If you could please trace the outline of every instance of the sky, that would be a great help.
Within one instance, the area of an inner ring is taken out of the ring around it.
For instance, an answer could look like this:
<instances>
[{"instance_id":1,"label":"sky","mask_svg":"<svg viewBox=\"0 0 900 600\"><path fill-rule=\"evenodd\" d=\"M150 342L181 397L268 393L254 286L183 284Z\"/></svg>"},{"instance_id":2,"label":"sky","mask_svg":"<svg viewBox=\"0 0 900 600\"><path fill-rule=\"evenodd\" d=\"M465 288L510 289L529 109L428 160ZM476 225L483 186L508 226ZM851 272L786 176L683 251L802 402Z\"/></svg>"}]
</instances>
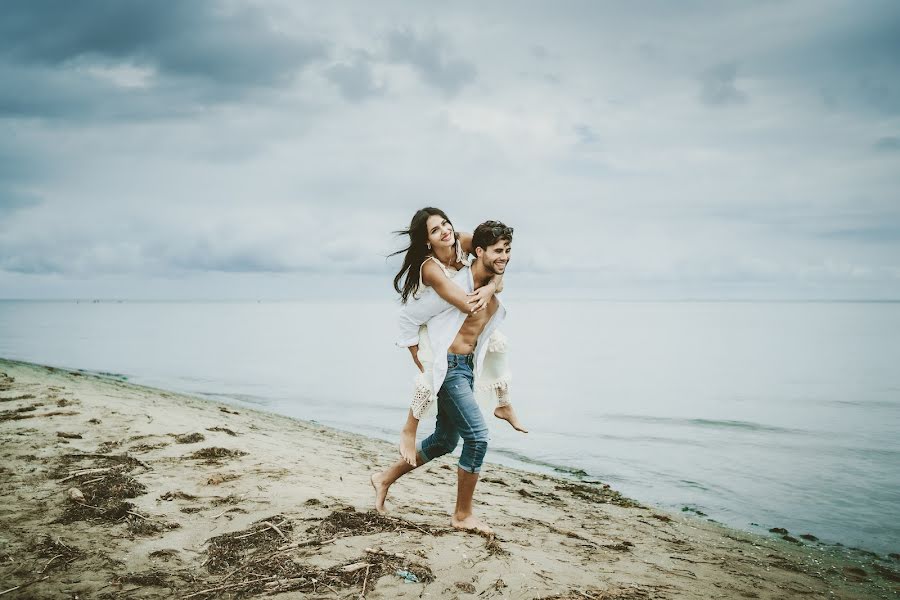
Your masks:
<instances>
[{"instance_id":1,"label":"sky","mask_svg":"<svg viewBox=\"0 0 900 600\"><path fill-rule=\"evenodd\" d=\"M403 245L395 235L421 206L441 207L462 232L490 218L516 228L506 281L506 297L630 299L900 299L900 3L893 0L453 2L299 3L291 1L5 0L0 6L0 298L251 299L394 299L391 281L400 261L386 256Z\"/></svg>"}]
</instances>

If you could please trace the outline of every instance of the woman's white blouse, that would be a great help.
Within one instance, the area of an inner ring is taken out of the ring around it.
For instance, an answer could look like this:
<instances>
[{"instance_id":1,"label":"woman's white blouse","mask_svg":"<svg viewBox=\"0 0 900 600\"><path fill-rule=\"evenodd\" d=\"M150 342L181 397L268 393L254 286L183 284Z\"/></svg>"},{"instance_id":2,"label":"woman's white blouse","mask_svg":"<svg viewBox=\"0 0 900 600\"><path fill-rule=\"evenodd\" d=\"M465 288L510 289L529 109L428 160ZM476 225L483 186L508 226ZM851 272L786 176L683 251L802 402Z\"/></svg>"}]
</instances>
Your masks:
<instances>
[{"instance_id":1,"label":"woman's white blouse","mask_svg":"<svg viewBox=\"0 0 900 600\"><path fill-rule=\"evenodd\" d=\"M432 287L426 287L421 293L402 306L398 320L400 332L397 346L408 347L420 344L420 327L427 326L428 349L420 346L420 359L426 369L420 380L430 391L429 405L443 383L447 372L447 352L463 324L467 315L442 298ZM475 378L480 380L491 337L506 316L506 309L499 295L494 295L500 305L478 338L475 350ZM467 293L474 290L474 282L471 270L467 265L456 272L448 271L448 276ZM494 386L496 364L492 364L489 385ZM508 381L504 358L503 363L504 379Z\"/></svg>"}]
</instances>

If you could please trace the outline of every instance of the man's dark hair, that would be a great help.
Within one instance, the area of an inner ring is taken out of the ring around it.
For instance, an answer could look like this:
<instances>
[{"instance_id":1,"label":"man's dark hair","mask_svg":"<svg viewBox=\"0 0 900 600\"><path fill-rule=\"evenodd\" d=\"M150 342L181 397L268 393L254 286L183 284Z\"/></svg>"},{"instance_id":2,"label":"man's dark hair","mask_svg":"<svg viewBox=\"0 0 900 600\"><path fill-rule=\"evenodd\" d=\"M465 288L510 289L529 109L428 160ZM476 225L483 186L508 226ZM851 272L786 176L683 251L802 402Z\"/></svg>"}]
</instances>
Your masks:
<instances>
[{"instance_id":1,"label":"man's dark hair","mask_svg":"<svg viewBox=\"0 0 900 600\"><path fill-rule=\"evenodd\" d=\"M486 248L495 244L501 240L506 240L511 243L513 238L513 228L506 226L503 222L490 220L482 223L475 228L472 241L473 253L475 248Z\"/></svg>"}]
</instances>

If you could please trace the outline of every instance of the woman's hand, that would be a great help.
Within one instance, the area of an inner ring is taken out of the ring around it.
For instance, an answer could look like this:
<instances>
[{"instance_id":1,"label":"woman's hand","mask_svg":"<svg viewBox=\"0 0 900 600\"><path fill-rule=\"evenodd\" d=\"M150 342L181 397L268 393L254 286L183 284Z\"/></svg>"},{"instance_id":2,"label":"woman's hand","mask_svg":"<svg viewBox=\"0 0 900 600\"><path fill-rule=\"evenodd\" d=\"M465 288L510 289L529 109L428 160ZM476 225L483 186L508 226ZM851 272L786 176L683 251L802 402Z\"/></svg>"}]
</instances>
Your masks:
<instances>
[{"instance_id":1,"label":"woman's hand","mask_svg":"<svg viewBox=\"0 0 900 600\"><path fill-rule=\"evenodd\" d=\"M487 306L493 296L496 292L496 284L492 279L492 281L474 291L467 294L469 303L471 307L471 313L474 314L479 312Z\"/></svg>"},{"instance_id":2,"label":"woman's hand","mask_svg":"<svg viewBox=\"0 0 900 600\"><path fill-rule=\"evenodd\" d=\"M420 371L420 372L424 373L424 368L422 364L418 358L418 345L408 346L408 348L411 354L412 359Z\"/></svg>"}]
</instances>

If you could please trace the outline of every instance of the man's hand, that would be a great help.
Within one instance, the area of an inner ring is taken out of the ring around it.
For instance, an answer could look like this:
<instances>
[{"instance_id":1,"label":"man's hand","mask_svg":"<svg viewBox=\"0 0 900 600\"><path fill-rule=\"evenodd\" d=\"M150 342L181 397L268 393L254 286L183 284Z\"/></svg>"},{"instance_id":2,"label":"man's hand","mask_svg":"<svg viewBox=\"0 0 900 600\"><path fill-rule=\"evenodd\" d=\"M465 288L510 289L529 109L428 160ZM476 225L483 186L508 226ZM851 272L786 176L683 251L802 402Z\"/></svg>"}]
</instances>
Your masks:
<instances>
[{"instance_id":1,"label":"man's hand","mask_svg":"<svg viewBox=\"0 0 900 600\"><path fill-rule=\"evenodd\" d=\"M418 345L408 346L412 358L414 362L420 371L420 372L424 373L424 368L422 364L418 358Z\"/></svg>"},{"instance_id":2,"label":"man's hand","mask_svg":"<svg viewBox=\"0 0 900 600\"><path fill-rule=\"evenodd\" d=\"M474 291L467 294L468 298L468 302L471 308L469 313L474 314L482 310L487 306L494 294L497 286L492 282L489 283Z\"/></svg>"}]
</instances>

